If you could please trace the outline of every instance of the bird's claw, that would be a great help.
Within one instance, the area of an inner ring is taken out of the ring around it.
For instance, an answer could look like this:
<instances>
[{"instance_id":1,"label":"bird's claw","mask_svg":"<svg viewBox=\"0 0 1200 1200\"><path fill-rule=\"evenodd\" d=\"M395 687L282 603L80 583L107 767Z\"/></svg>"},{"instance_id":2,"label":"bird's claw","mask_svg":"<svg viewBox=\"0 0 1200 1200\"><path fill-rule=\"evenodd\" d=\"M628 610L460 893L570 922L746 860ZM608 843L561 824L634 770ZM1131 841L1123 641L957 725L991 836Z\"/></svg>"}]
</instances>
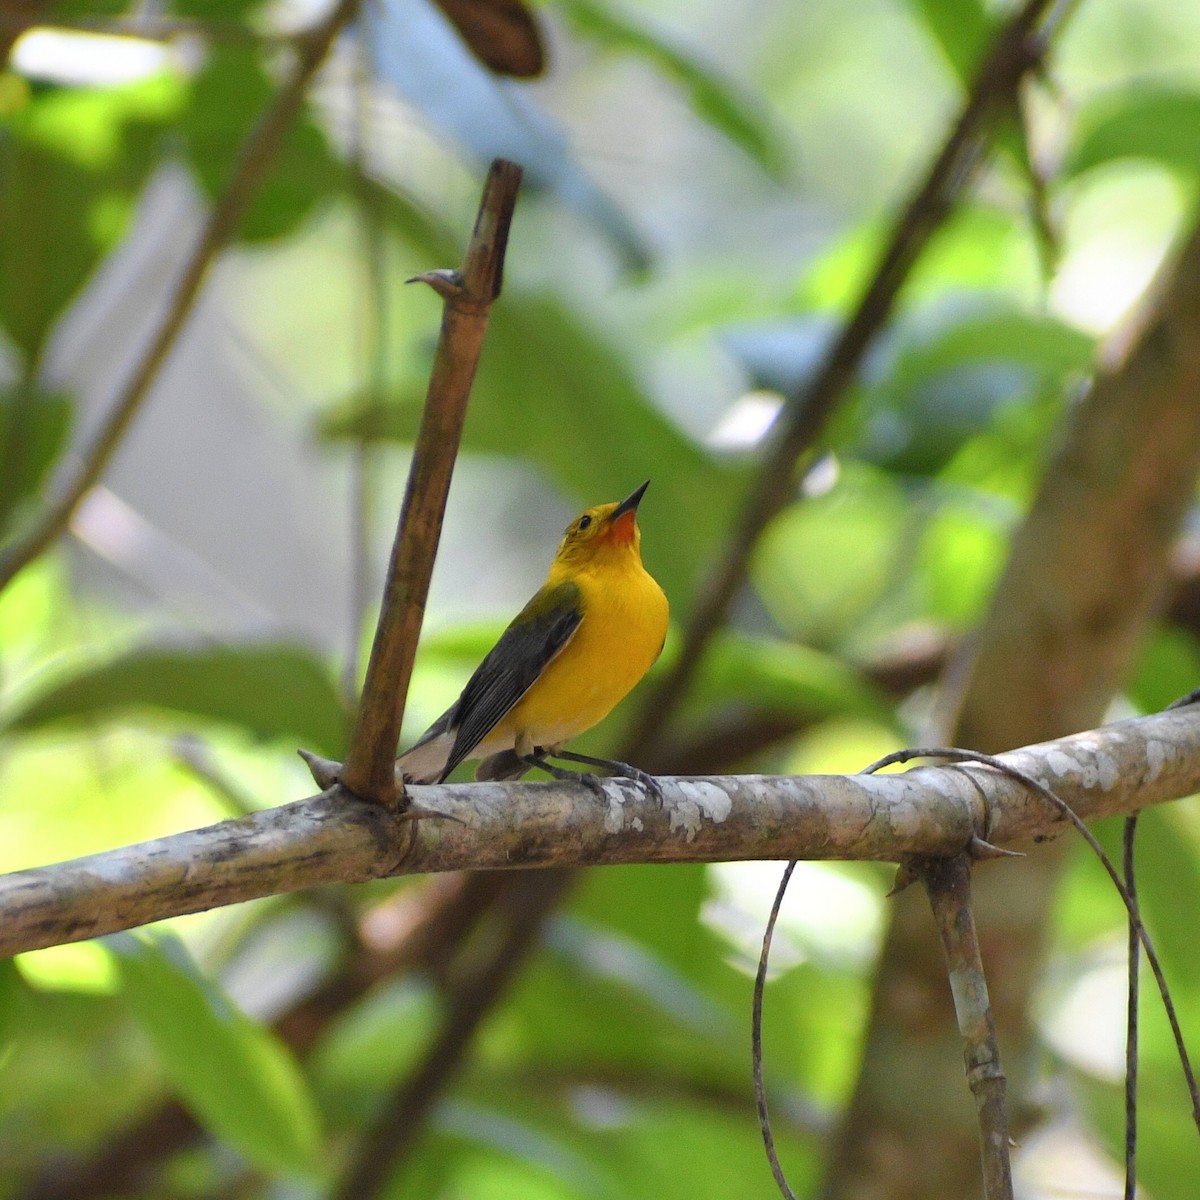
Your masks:
<instances>
[{"instance_id":1,"label":"bird's claw","mask_svg":"<svg viewBox=\"0 0 1200 1200\"><path fill-rule=\"evenodd\" d=\"M660 784L655 776L638 768L627 765L629 773L623 773L618 777L628 779L637 784L661 807L665 805L665 798Z\"/></svg>"}]
</instances>

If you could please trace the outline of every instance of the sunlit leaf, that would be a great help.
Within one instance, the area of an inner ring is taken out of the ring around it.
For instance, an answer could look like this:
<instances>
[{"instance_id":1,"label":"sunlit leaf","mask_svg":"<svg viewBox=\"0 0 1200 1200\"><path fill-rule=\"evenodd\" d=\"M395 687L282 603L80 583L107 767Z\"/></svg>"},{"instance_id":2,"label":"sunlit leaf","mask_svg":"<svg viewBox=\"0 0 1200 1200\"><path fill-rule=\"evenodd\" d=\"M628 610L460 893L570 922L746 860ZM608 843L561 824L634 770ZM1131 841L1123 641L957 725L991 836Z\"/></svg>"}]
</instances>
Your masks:
<instances>
[{"instance_id":1,"label":"sunlit leaf","mask_svg":"<svg viewBox=\"0 0 1200 1200\"><path fill-rule=\"evenodd\" d=\"M679 39L665 29L657 28L638 11L625 9L614 0L558 0L558 5L581 33L612 49L644 57L684 90L696 114L741 148L771 174L779 177L787 166L787 155L781 137L760 104L749 95L681 46Z\"/></svg>"},{"instance_id":2,"label":"sunlit leaf","mask_svg":"<svg viewBox=\"0 0 1200 1200\"><path fill-rule=\"evenodd\" d=\"M909 575L905 565L912 548L902 538L916 515L897 483L882 473L859 467L845 471L832 491L789 508L769 527L760 544L753 568L753 580L764 602L784 630L810 644L833 644L846 636L853 627L861 627L867 614L904 601L897 583Z\"/></svg>"},{"instance_id":3,"label":"sunlit leaf","mask_svg":"<svg viewBox=\"0 0 1200 1200\"><path fill-rule=\"evenodd\" d=\"M326 754L338 754L345 738L347 716L327 671L310 653L291 646L250 645L243 647L205 647L192 650L140 649L101 665L85 668L42 691L6 720L8 729L28 731L60 723L120 718L131 710L158 708L190 717L228 722L260 738L288 740Z\"/></svg>"},{"instance_id":4,"label":"sunlit leaf","mask_svg":"<svg viewBox=\"0 0 1200 1200\"><path fill-rule=\"evenodd\" d=\"M105 940L119 959L124 998L154 1047L162 1068L192 1112L211 1130L264 1170L308 1174L320 1165L321 1139L318 1114L298 1065L280 1041L235 1008L216 986L200 974L179 942L162 934L154 938L123 934Z\"/></svg>"}]
</instances>

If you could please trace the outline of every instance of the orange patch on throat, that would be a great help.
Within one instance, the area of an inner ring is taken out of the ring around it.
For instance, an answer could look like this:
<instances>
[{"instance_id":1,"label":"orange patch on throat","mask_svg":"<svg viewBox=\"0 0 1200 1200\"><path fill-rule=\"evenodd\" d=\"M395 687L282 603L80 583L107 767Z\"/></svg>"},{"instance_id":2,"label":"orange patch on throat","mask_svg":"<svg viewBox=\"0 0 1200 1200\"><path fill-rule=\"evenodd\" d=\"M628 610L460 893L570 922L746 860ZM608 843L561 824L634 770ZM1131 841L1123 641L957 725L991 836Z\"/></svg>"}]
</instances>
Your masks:
<instances>
[{"instance_id":1,"label":"orange patch on throat","mask_svg":"<svg viewBox=\"0 0 1200 1200\"><path fill-rule=\"evenodd\" d=\"M611 522L608 531L608 539L612 542L619 545L626 545L633 542L636 525L636 512L631 510L620 515L616 520Z\"/></svg>"}]
</instances>

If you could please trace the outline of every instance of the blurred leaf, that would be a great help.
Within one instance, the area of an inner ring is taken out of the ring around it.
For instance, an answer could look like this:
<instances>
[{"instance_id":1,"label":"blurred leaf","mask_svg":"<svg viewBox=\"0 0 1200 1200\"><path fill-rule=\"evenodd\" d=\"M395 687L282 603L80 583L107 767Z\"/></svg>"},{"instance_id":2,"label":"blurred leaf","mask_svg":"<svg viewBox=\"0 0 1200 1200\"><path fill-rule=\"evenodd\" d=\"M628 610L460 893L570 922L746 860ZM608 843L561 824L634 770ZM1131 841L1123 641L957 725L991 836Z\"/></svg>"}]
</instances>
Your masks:
<instances>
[{"instance_id":1,"label":"blurred leaf","mask_svg":"<svg viewBox=\"0 0 1200 1200\"><path fill-rule=\"evenodd\" d=\"M1105 163L1124 158L1142 158L1156 161L1167 167L1193 175L1200 171L1200 90L1172 88L1142 82L1098 97L1086 105L1079 114L1076 138L1064 165L1065 172L1070 178Z\"/></svg>"},{"instance_id":2,"label":"blurred leaf","mask_svg":"<svg viewBox=\"0 0 1200 1200\"><path fill-rule=\"evenodd\" d=\"M1144 1062L1139 1073L1137 1161L1139 1191L1160 1200L1192 1200L1200 1167L1195 1123L1190 1113L1190 1102L1181 1081L1178 1064L1169 1074L1162 1067L1149 1069ZM1123 1161L1125 1138L1124 1086L1084 1077L1078 1081L1086 1112L1099 1129L1108 1152L1115 1162Z\"/></svg>"},{"instance_id":3,"label":"blurred leaf","mask_svg":"<svg viewBox=\"0 0 1200 1200\"><path fill-rule=\"evenodd\" d=\"M994 519L983 507L966 504L944 504L931 519L926 527L916 561L917 575L923 588L929 617L955 628L967 628L979 619L1005 561L1008 548L1008 526Z\"/></svg>"},{"instance_id":4,"label":"blurred leaf","mask_svg":"<svg viewBox=\"0 0 1200 1200\"><path fill-rule=\"evenodd\" d=\"M121 934L104 940L119 958L124 998L156 1050L162 1068L200 1122L264 1170L309 1174L321 1165L321 1137L317 1110L295 1060L278 1039L241 1013L193 964L182 944L171 937Z\"/></svg>"},{"instance_id":5,"label":"blurred leaf","mask_svg":"<svg viewBox=\"0 0 1200 1200\"><path fill-rule=\"evenodd\" d=\"M564 1138L538 1128L534 1125L514 1118L509 1111L496 1111L473 1104L452 1101L440 1106L436 1120L438 1129L467 1139L477 1145L488 1146L523 1165L544 1172L570 1191L561 1192L556 1187L547 1192L548 1196L595 1197L617 1197L622 1194L612 1181L605 1179L607 1173L603 1159L583 1155ZM524 1177L513 1196L539 1195L538 1181ZM485 1188L466 1187L461 1194L497 1197L494 1181Z\"/></svg>"},{"instance_id":6,"label":"blurred leaf","mask_svg":"<svg viewBox=\"0 0 1200 1200\"><path fill-rule=\"evenodd\" d=\"M1154 628L1143 644L1135 675L1128 689L1129 697L1143 713L1157 712L1193 690L1200 679L1200 644L1192 633L1175 625L1161 624Z\"/></svg>"},{"instance_id":7,"label":"blurred leaf","mask_svg":"<svg viewBox=\"0 0 1200 1200\"><path fill-rule=\"evenodd\" d=\"M548 188L563 205L579 214L609 241L628 269L643 270L651 258L643 239L622 207L609 196L575 157L564 129L534 102L530 94L511 82L496 78L470 53L456 29L430 0L386 0L366 7L362 23L377 76L413 106L433 125L463 148L480 169L497 155L522 164L527 186Z\"/></svg>"},{"instance_id":8,"label":"blurred leaf","mask_svg":"<svg viewBox=\"0 0 1200 1200\"><path fill-rule=\"evenodd\" d=\"M758 548L751 576L765 604L786 633L816 645L837 644L853 630L865 632L864 621L869 612L903 599L896 585L909 574L902 568L909 549L905 542L914 514L901 488L883 473L859 464L844 465L838 483L826 494L792 506L768 528Z\"/></svg>"},{"instance_id":9,"label":"blurred leaf","mask_svg":"<svg viewBox=\"0 0 1200 1200\"><path fill-rule=\"evenodd\" d=\"M834 656L798 643L725 631L717 635L703 661L688 698L689 704L709 714L730 703L739 703L770 712L808 717L852 714L890 723L890 705L856 670Z\"/></svg>"},{"instance_id":10,"label":"blurred leaf","mask_svg":"<svg viewBox=\"0 0 1200 1200\"><path fill-rule=\"evenodd\" d=\"M214 8L212 0L171 0L170 10L179 17L190 18L200 21L212 20L214 16ZM268 0L221 0L219 13L221 19L228 21L240 20L253 15L264 7Z\"/></svg>"},{"instance_id":11,"label":"blurred leaf","mask_svg":"<svg viewBox=\"0 0 1200 1200\"><path fill-rule=\"evenodd\" d=\"M339 1012L328 1024L310 1059L314 1084L330 1122L347 1125L368 1119L376 1110L380 1097L417 1064L435 1032L440 1014L438 997L431 982L411 977L386 979L355 1003Z\"/></svg>"},{"instance_id":12,"label":"blurred leaf","mask_svg":"<svg viewBox=\"0 0 1200 1200\"><path fill-rule=\"evenodd\" d=\"M965 86L970 84L984 51L989 44L997 23L981 0L911 0L912 5L931 37L953 69L960 83Z\"/></svg>"},{"instance_id":13,"label":"blurred leaf","mask_svg":"<svg viewBox=\"0 0 1200 1200\"><path fill-rule=\"evenodd\" d=\"M1135 863L1139 908L1161 959L1168 981L1174 986L1182 985L1194 991L1200 984L1200 963L1196 943L1196 915L1200 910L1200 848L1181 822L1173 806L1163 806L1142 812L1137 827ZM1153 986L1147 976L1147 988ZM1158 1003L1157 997L1146 1002Z\"/></svg>"},{"instance_id":14,"label":"blurred leaf","mask_svg":"<svg viewBox=\"0 0 1200 1200\"><path fill-rule=\"evenodd\" d=\"M986 362L1009 362L1052 374L1090 369L1096 346L1095 337L1049 315L1000 306L990 297L958 301L945 319L939 320L934 328L924 330L900 349L887 386L908 392L924 377L969 363Z\"/></svg>"},{"instance_id":15,"label":"blurred leaf","mask_svg":"<svg viewBox=\"0 0 1200 1200\"><path fill-rule=\"evenodd\" d=\"M16 1012L20 999L20 992L24 985L14 959L0 960L0 1073L2 1073L10 1046L16 1035Z\"/></svg>"},{"instance_id":16,"label":"blurred leaf","mask_svg":"<svg viewBox=\"0 0 1200 1200\"><path fill-rule=\"evenodd\" d=\"M0 388L0 534L4 531L21 502L34 493L66 444L73 414L71 399L64 393L41 391L35 387L19 385L11 388Z\"/></svg>"},{"instance_id":17,"label":"blurred leaf","mask_svg":"<svg viewBox=\"0 0 1200 1200\"><path fill-rule=\"evenodd\" d=\"M1060 393L1066 375L1091 369L1096 339L1053 317L998 305L994 295L954 297L902 319L888 342L880 347L864 405L865 426L859 452L869 460L908 474L937 474L968 440L991 427L1002 412L1017 403L1037 398L1044 386Z\"/></svg>"},{"instance_id":18,"label":"blurred leaf","mask_svg":"<svg viewBox=\"0 0 1200 1200\"><path fill-rule=\"evenodd\" d=\"M711 941L699 921L701 904L708 894L707 869L703 864L647 865L623 865L585 873L569 902L569 911L585 920L637 940L682 971L691 972L703 958L705 948L711 949Z\"/></svg>"},{"instance_id":19,"label":"blurred leaf","mask_svg":"<svg viewBox=\"0 0 1200 1200\"><path fill-rule=\"evenodd\" d=\"M786 397L797 394L810 380L822 363L840 328L838 322L829 314L801 314L793 317L741 323L723 328L719 334L720 341L745 369L752 387L775 391Z\"/></svg>"},{"instance_id":20,"label":"blurred leaf","mask_svg":"<svg viewBox=\"0 0 1200 1200\"><path fill-rule=\"evenodd\" d=\"M263 67L256 47L217 43L210 45L204 69L193 81L190 99L181 123L190 162L210 200L218 199L231 180L239 152L247 135L272 102L276 90ZM340 186L344 168L331 152L324 135L304 111L290 126L275 160L271 163L236 233L239 240L254 241L283 237L294 230L324 200Z\"/></svg>"},{"instance_id":21,"label":"blurred leaf","mask_svg":"<svg viewBox=\"0 0 1200 1200\"><path fill-rule=\"evenodd\" d=\"M564 11L579 32L612 49L644 57L684 90L696 114L742 149L773 177L781 177L789 161L780 135L761 106L753 98L677 44L668 30L653 28L638 12L627 10L609 0L558 0L558 7Z\"/></svg>"},{"instance_id":22,"label":"blurred leaf","mask_svg":"<svg viewBox=\"0 0 1200 1200\"><path fill-rule=\"evenodd\" d=\"M348 718L327 669L309 653L290 645L255 645L240 647L206 647L193 650L141 649L99 666L84 669L41 692L3 722L8 729L26 732L57 723L117 718L131 709L153 707L195 717L232 723L263 739L288 739L323 754L336 755L344 744Z\"/></svg>"},{"instance_id":23,"label":"blurred leaf","mask_svg":"<svg viewBox=\"0 0 1200 1200\"><path fill-rule=\"evenodd\" d=\"M678 610L691 594L697 574L724 533L727 513L749 472L716 461L659 413L617 351L554 296L508 293L491 315L487 346L475 384L463 441L468 450L519 457L534 462L582 505L620 498L648 476L655 481L639 513L645 559ZM335 413L324 422L323 431L329 436L412 441L415 437L424 397L414 389L394 405L365 407Z\"/></svg>"},{"instance_id":24,"label":"blurred leaf","mask_svg":"<svg viewBox=\"0 0 1200 1200\"><path fill-rule=\"evenodd\" d=\"M162 128L178 113L184 97L180 81L166 75L106 89L40 89L0 126L0 322L32 366L55 322L103 254L124 231L133 201L157 159Z\"/></svg>"}]
</instances>

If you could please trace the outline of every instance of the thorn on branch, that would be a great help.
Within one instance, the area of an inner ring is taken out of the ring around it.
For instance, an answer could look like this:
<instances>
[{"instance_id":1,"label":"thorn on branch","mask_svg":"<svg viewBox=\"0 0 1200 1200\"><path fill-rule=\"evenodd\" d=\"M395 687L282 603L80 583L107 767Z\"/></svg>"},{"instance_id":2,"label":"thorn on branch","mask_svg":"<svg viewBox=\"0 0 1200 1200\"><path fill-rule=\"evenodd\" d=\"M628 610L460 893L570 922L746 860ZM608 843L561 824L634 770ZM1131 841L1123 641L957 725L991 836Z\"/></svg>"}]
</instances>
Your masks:
<instances>
[{"instance_id":1,"label":"thorn on branch","mask_svg":"<svg viewBox=\"0 0 1200 1200\"><path fill-rule=\"evenodd\" d=\"M428 285L445 300L457 299L463 292L465 286L462 274L457 269L449 268L433 270L417 275L405 280L406 284L422 282Z\"/></svg>"},{"instance_id":2,"label":"thorn on branch","mask_svg":"<svg viewBox=\"0 0 1200 1200\"><path fill-rule=\"evenodd\" d=\"M981 860L1001 858L1021 858L1026 856L1021 852L1010 850L993 844L975 834L968 843L967 852L972 859L977 861Z\"/></svg>"}]
</instances>

